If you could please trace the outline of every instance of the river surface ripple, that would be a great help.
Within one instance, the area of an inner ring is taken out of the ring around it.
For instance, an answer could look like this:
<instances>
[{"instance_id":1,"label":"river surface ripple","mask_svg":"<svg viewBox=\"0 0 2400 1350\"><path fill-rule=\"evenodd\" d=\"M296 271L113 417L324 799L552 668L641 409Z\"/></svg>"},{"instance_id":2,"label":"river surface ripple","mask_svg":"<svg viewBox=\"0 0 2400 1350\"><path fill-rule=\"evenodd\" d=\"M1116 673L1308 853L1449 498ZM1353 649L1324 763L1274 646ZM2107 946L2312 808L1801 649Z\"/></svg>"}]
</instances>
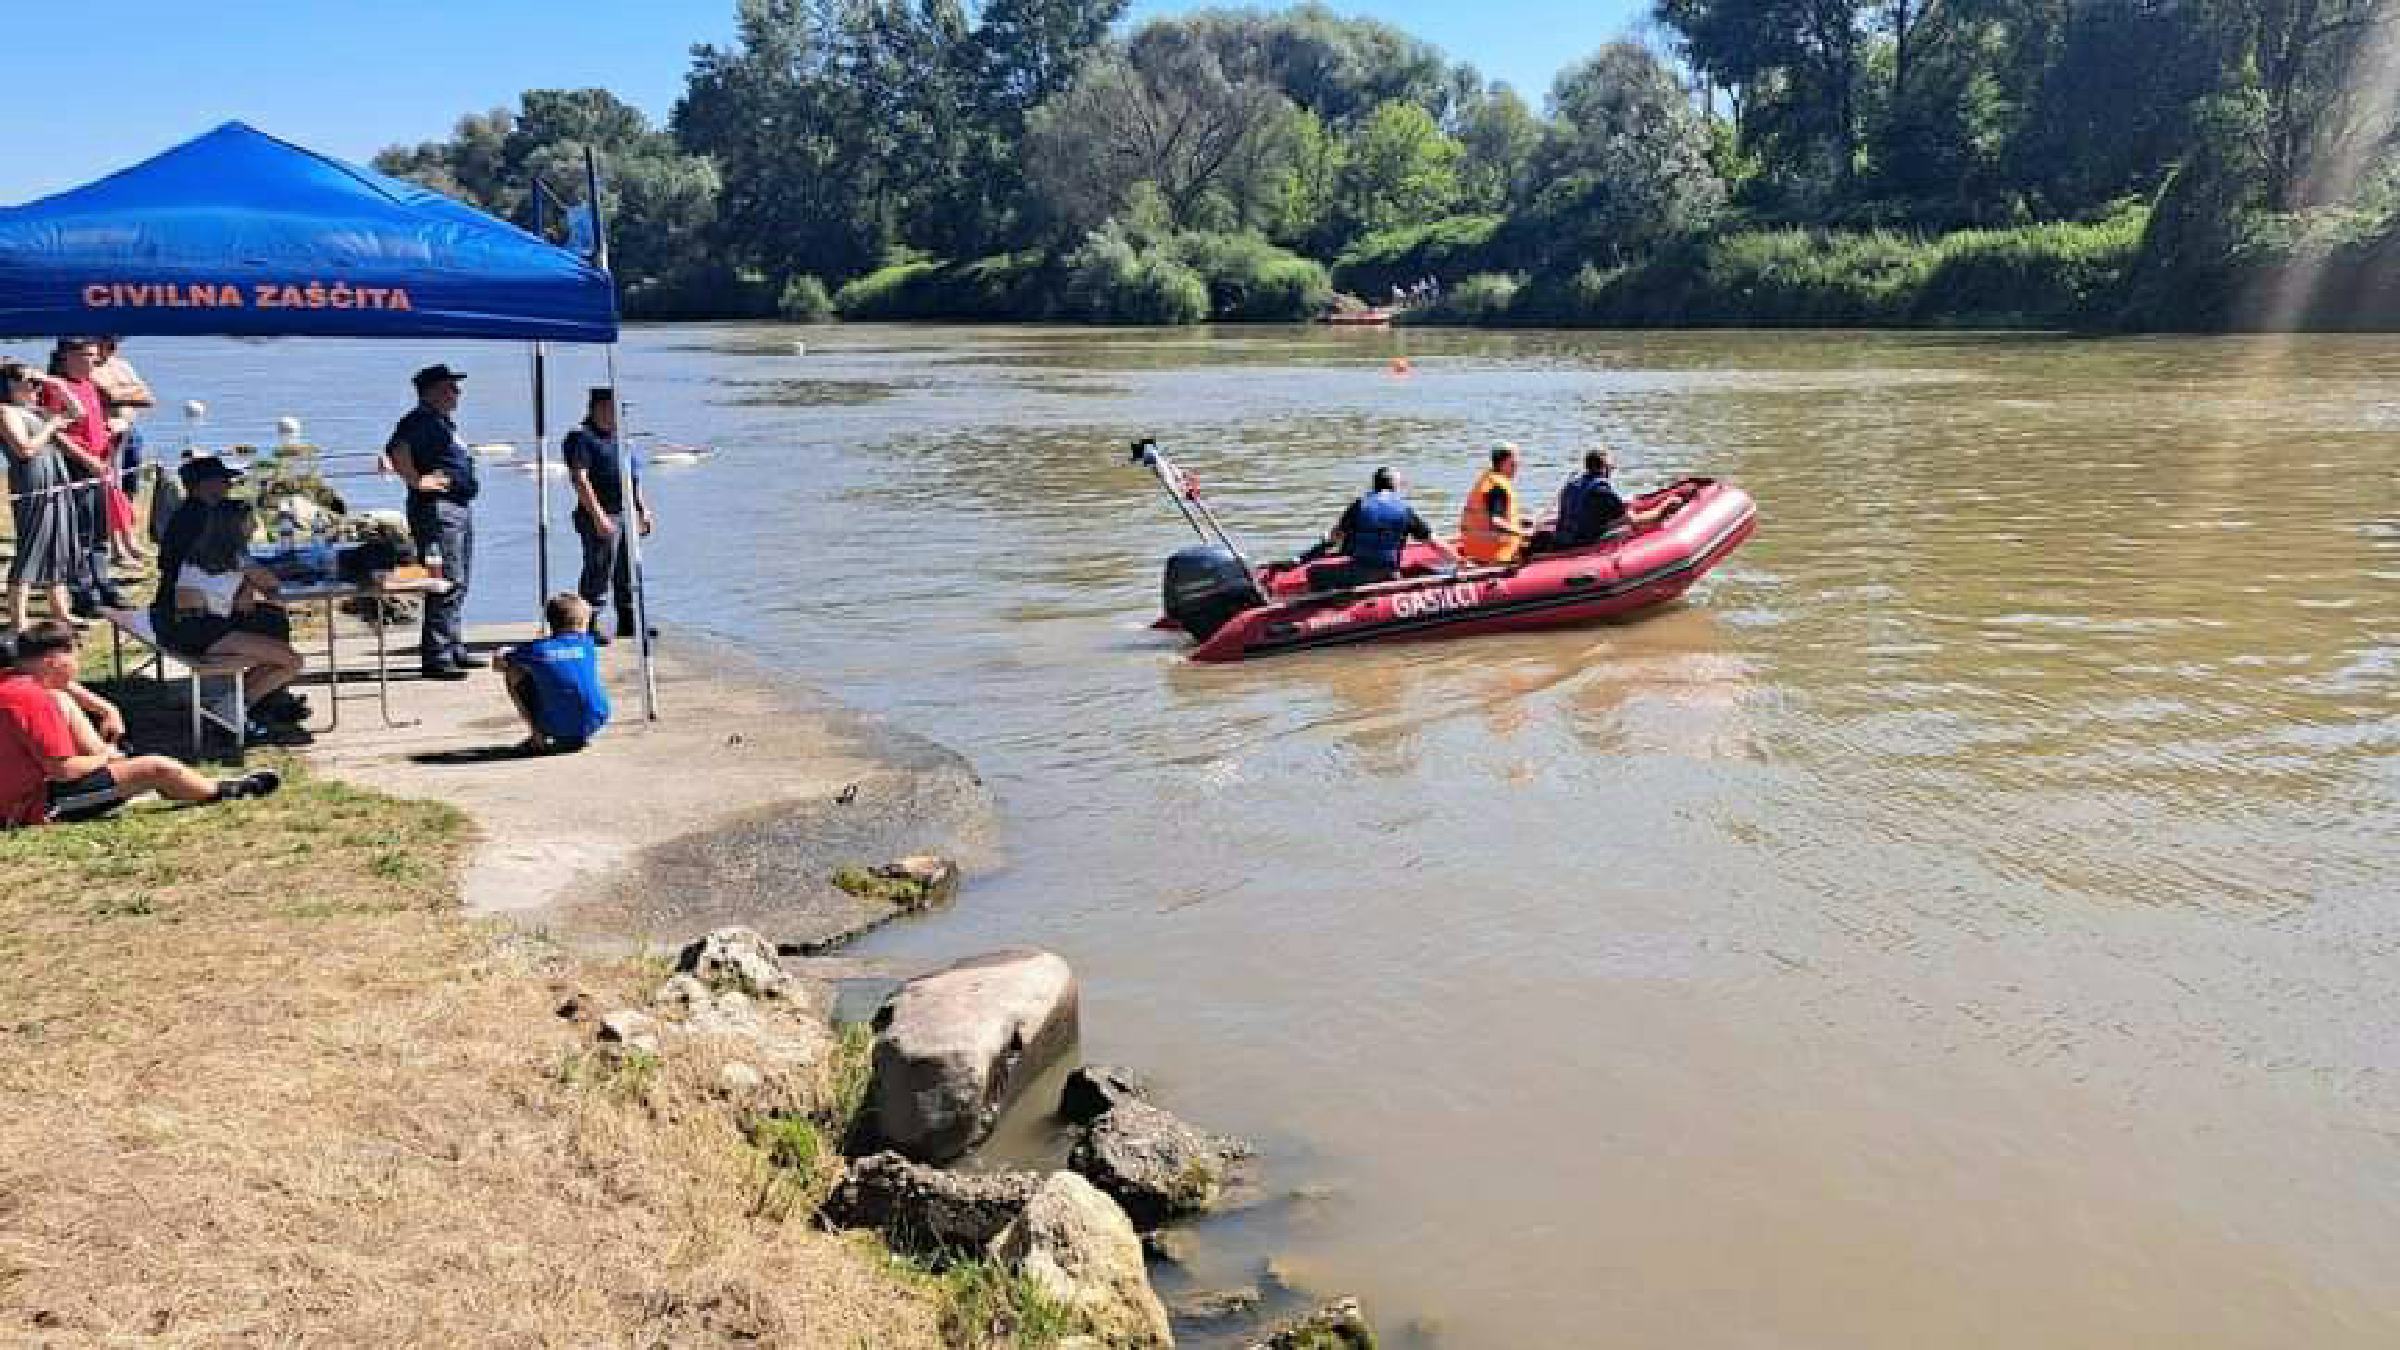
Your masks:
<instances>
[{"instance_id":1,"label":"river surface ripple","mask_svg":"<svg viewBox=\"0 0 2400 1350\"><path fill-rule=\"evenodd\" d=\"M1202 1283L1249 1281L1261 1260L1456 1347L2383 1347L2400 1343L2400 922L2390 901L2400 819L2400 523L2388 339L2082 341L1978 336L1479 334L710 327L638 331L624 361L634 423L722 450L703 466L658 471L657 601L665 621L717 627L972 759L1003 801L1011 863L945 919L881 935L869 950L924 955L1021 940L1057 948L1086 978L1086 1055L1150 1067L1181 1114L1264 1142L1272 1190L1328 1188L1214 1227ZM1492 439L1520 440L1540 497L1591 438L1609 441L1637 485L1700 472L1738 479L1762 504L1761 533L1683 607L1634 625L1532 637L1335 651L1205 670L1145 626L1180 523L1122 453L1142 433L1174 449L1262 551L1304 543L1381 462L1399 465L1442 526ZM143 342L130 349L170 399L215 398L214 428L259 439L287 411L327 443L373 444L415 363L469 363L469 437L524 440L523 356L509 348ZM529 609L528 477L500 470L484 514L483 617ZM598 376L589 356L561 354L562 387Z\"/></svg>"}]
</instances>

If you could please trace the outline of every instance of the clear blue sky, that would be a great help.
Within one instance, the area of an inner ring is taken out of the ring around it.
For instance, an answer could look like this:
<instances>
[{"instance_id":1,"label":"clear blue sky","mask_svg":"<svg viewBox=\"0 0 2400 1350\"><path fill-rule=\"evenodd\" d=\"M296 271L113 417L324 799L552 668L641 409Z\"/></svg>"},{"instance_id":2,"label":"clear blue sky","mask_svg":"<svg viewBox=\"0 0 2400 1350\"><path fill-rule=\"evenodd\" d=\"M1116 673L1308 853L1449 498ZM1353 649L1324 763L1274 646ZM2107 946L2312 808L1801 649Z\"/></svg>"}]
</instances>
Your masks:
<instances>
[{"instance_id":1,"label":"clear blue sky","mask_svg":"<svg viewBox=\"0 0 2400 1350\"><path fill-rule=\"evenodd\" d=\"M10 12L4 95L13 144L0 159L0 203L14 203L90 180L235 117L339 156L363 160L385 145L442 137L461 113L511 103L524 88L602 86L662 119L679 93L692 44L730 38L734 0L215 0L120 0L110 5L36 3ZM1390 21L1516 87L1536 106L1558 68L1633 28L1648 12L1647 0L1336 0L1334 8ZM1185 0L1135 0L1135 20L1200 7Z\"/></svg>"}]
</instances>

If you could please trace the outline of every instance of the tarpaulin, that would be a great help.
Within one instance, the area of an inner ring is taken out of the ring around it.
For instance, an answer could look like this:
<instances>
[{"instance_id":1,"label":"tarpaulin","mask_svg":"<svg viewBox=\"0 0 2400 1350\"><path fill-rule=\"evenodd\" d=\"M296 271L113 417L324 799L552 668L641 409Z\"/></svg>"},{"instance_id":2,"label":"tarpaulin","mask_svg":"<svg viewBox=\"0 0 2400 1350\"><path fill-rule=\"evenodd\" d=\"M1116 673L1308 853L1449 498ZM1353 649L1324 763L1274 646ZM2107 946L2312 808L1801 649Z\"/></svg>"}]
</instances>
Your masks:
<instances>
[{"instance_id":1,"label":"tarpaulin","mask_svg":"<svg viewBox=\"0 0 2400 1350\"><path fill-rule=\"evenodd\" d=\"M233 122L97 182L0 212L0 335L207 335L505 339L608 344L618 336L613 279L582 256L428 189L292 145L237 122Z\"/></svg>"}]
</instances>

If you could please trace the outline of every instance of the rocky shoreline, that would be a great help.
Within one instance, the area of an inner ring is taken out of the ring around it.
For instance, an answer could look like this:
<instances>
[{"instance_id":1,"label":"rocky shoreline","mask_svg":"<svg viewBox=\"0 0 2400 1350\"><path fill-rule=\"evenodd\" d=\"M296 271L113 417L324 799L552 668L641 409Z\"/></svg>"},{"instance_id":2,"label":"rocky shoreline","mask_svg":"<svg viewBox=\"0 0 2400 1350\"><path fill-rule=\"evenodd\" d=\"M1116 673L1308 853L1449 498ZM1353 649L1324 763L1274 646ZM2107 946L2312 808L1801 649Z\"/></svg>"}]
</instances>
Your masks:
<instances>
[{"instance_id":1,"label":"rocky shoreline","mask_svg":"<svg viewBox=\"0 0 2400 1350\"><path fill-rule=\"evenodd\" d=\"M641 1006L610 1007L570 990L557 1012L587 1029L594 1055L622 1067L698 1055L713 1068L728 1126L802 1167L823 1225L873 1231L897 1253L925 1263L990 1262L1057 1320L1048 1343L1070 1347L1168 1347L1178 1341L1307 1350L1376 1344L1356 1301L1338 1299L1271 1326L1259 1286L1189 1291L1170 1313L1151 1283L1149 1266L1189 1247L1175 1226L1212 1213L1231 1191L1256 1194L1254 1149L1176 1119L1134 1070L1079 1064L1081 986L1062 957L1026 947L972 954L915 976L828 956L884 922L954 903L964 875L998 864L994 802L960 756L767 673L721 645L680 640L660 668L665 722L622 728L573 761L526 761L539 769L576 769L494 784L464 750L427 749L427 739L485 736L489 710L455 686L416 692L433 735L368 735L321 759L328 770L383 790L443 796L469 811L485 832L465 886L471 906L533 924L585 952L676 949L675 969ZM543 796L586 798L598 784L665 798L589 854L569 839L524 837ZM1006 1117L1065 1143L1065 1167L1022 1169L979 1153ZM836 1024L837 979L873 974L891 990L865 1023ZM859 1079L847 1121L797 1113L792 1102L825 1100L828 1079ZM527 857L574 860L572 882L525 895ZM736 765L692 795L690 759L698 752Z\"/></svg>"}]
</instances>

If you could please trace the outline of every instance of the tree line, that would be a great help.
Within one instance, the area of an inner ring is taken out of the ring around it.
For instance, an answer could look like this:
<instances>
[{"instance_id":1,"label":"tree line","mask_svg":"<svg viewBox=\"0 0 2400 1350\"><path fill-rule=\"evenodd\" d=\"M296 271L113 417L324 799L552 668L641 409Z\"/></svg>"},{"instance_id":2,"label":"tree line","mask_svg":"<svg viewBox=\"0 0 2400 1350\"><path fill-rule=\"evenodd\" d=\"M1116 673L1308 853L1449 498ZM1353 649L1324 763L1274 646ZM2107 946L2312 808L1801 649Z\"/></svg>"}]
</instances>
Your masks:
<instances>
[{"instance_id":1,"label":"tree line","mask_svg":"<svg viewBox=\"0 0 2400 1350\"><path fill-rule=\"evenodd\" d=\"M663 128L602 89L529 91L515 108L466 116L449 140L386 150L377 165L525 221L535 179L579 196L585 146L604 157L616 259L631 313L888 317L1067 317L1140 322L1309 317L1340 287L1370 296L1429 273L1447 284L1447 318L1493 322L2240 322L2245 279L2305 259L2370 276L2392 233L2400 0L1659 0L1649 26L1566 67L1536 105L1395 26L1307 4L1278 11L1203 9L1123 29L1117 0L740 0L734 40L695 48L685 91Z\"/></svg>"}]
</instances>

